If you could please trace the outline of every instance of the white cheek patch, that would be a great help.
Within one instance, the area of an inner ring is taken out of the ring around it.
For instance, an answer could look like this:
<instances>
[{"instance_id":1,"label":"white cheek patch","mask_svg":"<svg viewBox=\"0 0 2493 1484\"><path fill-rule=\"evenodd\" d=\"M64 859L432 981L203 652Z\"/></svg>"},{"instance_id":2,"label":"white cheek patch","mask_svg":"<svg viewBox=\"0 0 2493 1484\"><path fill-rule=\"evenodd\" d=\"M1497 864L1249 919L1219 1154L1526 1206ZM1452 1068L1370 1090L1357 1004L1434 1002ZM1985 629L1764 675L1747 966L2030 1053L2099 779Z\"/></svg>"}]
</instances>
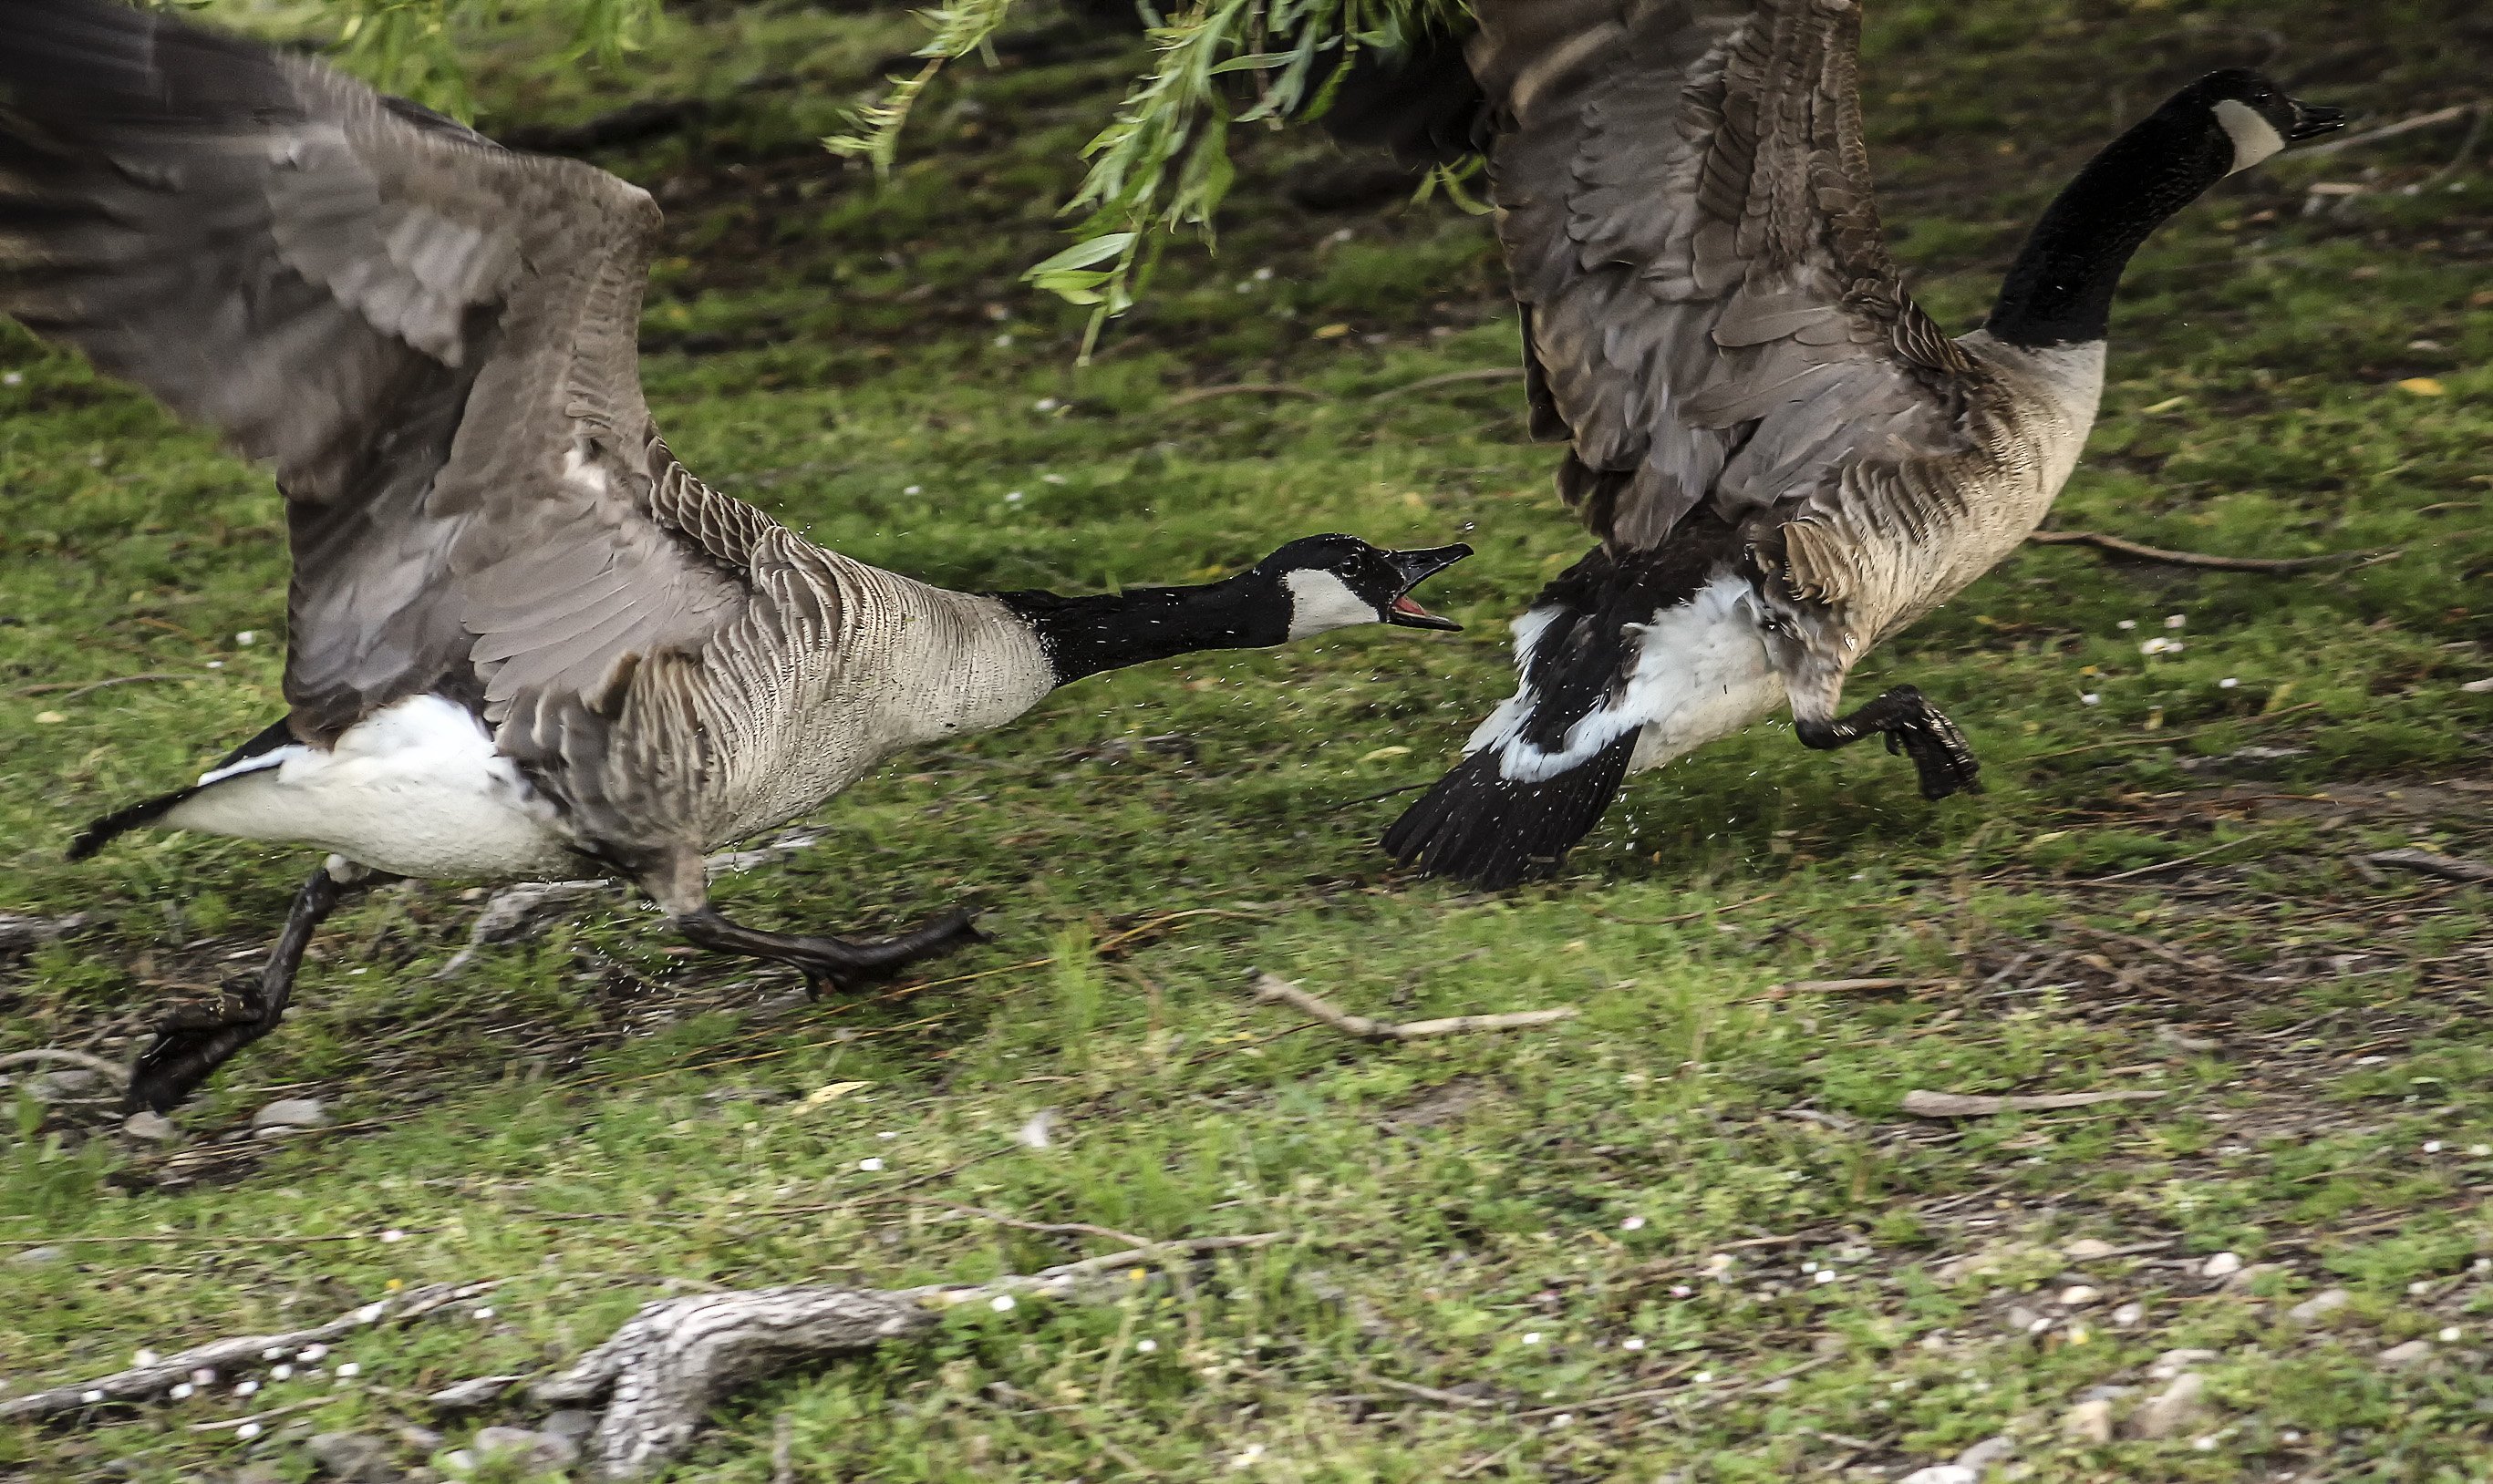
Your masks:
<instances>
[{"instance_id":1,"label":"white cheek patch","mask_svg":"<svg viewBox=\"0 0 2493 1484\"><path fill-rule=\"evenodd\" d=\"M2282 151L2287 143L2279 132L2259 112L2241 102L2228 99L2215 103L2213 112L2233 141L2234 155L2233 173L2251 167Z\"/></svg>"},{"instance_id":2,"label":"white cheek patch","mask_svg":"<svg viewBox=\"0 0 2493 1484\"><path fill-rule=\"evenodd\" d=\"M1292 604L1288 638L1294 640L1339 628L1381 621L1377 608L1352 591L1338 576L1329 571L1303 569L1289 573L1283 580Z\"/></svg>"}]
</instances>

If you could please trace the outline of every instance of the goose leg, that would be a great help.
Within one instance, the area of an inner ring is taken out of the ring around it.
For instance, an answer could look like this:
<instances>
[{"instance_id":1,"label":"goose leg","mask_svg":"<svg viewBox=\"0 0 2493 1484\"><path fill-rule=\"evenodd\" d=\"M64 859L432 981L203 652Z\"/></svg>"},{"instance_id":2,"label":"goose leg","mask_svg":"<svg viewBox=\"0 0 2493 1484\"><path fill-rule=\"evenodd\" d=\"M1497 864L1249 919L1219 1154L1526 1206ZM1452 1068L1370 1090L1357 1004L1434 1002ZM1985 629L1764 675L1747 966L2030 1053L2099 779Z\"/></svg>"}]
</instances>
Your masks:
<instances>
[{"instance_id":1,"label":"goose leg","mask_svg":"<svg viewBox=\"0 0 2493 1484\"><path fill-rule=\"evenodd\" d=\"M262 969L257 989L233 997L224 1005L178 1010L160 1024L156 1039L134 1063L127 1097L131 1109L163 1113L181 1103L233 1054L276 1028L286 1009L300 963L316 929L352 890L370 883L376 873L334 855L298 889L285 924Z\"/></svg>"},{"instance_id":2,"label":"goose leg","mask_svg":"<svg viewBox=\"0 0 2493 1484\"><path fill-rule=\"evenodd\" d=\"M972 911L958 906L904 933L881 938L774 934L736 924L706 904L692 912L675 915L675 924L687 939L703 947L788 963L804 972L814 996L889 975L915 962L946 953L984 937L974 928Z\"/></svg>"},{"instance_id":3,"label":"goose leg","mask_svg":"<svg viewBox=\"0 0 2493 1484\"><path fill-rule=\"evenodd\" d=\"M707 902L705 871L698 851L677 851L653 870L639 873L640 883L683 935L697 946L790 964L803 972L815 996L889 975L914 963L981 940L969 909L957 906L906 932L882 938L858 938L823 935L785 935L750 928L728 919Z\"/></svg>"},{"instance_id":4,"label":"goose leg","mask_svg":"<svg viewBox=\"0 0 2493 1484\"><path fill-rule=\"evenodd\" d=\"M1962 790L1980 791L1979 764L1961 730L1911 685L1895 687L1846 716L1829 720L1795 719L1795 731L1803 745L1821 751L1844 747L1874 733L1883 733L1889 753L1908 755L1916 765L1923 796L1934 801Z\"/></svg>"}]
</instances>

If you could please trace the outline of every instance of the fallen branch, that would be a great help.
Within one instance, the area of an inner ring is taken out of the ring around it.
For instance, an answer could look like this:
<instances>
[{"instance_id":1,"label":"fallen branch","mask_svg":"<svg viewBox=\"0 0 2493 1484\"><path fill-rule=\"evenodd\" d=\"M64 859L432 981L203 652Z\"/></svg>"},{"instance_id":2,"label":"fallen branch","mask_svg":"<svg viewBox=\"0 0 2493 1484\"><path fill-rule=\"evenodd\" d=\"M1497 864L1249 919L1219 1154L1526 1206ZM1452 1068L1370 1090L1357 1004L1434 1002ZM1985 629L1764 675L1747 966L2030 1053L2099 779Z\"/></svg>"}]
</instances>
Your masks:
<instances>
[{"instance_id":1,"label":"fallen branch","mask_svg":"<svg viewBox=\"0 0 2493 1484\"><path fill-rule=\"evenodd\" d=\"M1518 366L1481 369L1442 373L1380 391L1366 399L1372 403L1414 393L1445 386L1468 383L1516 379L1524 375L1524 369Z\"/></svg>"},{"instance_id":2,"label":"fallen branch","mask_svg":"<svg viewBox=\"0 0 2493 1484\"><path fill-rule=\"evenodd\" d=\"M941 1285L895 1291L816 1287L790 1287L670 1298L648 1303L568 1371L530 1386L531 1398L545 1404L609 1403L590 1446L597 1471L608 1479L634 1479L656 1470L683 1450L722 1392L796 1361L865 1350L930 1331L946 1310L980 1301L1006 1310L1022 1294L1082 1302L1112 1299L1133 1291L1122 1270L1181 1256L1264 1245L1282 1238L1275 1232L1167 1242L975 1285Z\"/></svg>"},{"instance_id":3,"label":"fallen branch","mask_svg":"<svg viewBox=\"0 0 2493 1484\"><path fill-rule=\"evenodd\" d=\"M2036 1112L2087 1107L2110 1103L2157 1100L2168 1095L2160 1090L2128 1090L2008 1096L1949 1093L1916 1089L1907 1092L1901 1110L1908 1114L1936 1118L1983 1116L2007 1112Z\"/></svg>"},{"instance_id":4,"label":"fallen branch","mask_svg":"<svg viewBox=\"0 0 2493 1484\"><path fill-rule=\"evenodd\" d=\"M1352 1036L1364 1039L1409 1040L1454 1034L1521 1028L1544 1025L1575 1018L1580 1012L1573 1006L1532 1011L1457 1017L1398 1024L1386 1023L1349 1014L1272 974L1259 972L1252 981L1256 1000L1285 1002Z\"/></svg>"},{"instance_id":5,"label":"fallen branch","mask_svg":"<svg viewBox=\"0 0 2493 1484\"><path fill-rule=\"evenodd\" d=\"M45 1418L107 1403L140 1401L156 1397L189 1380L193 1370L257 1366L269 1363L267 1352L276 1351L288 1358L302 1349L389 1321L408 1321L488 1291L500 1280L464 1285L431 1285L369 1303L315 1327L277 1334L236 1337L208 1343L111 1375L0 1402L0 1421Z\"/></svg>"},{"instance_id":6,"label":"fallen branch","mask_svg":"<svg viewBox=\"0 0 2493 1484\"><path fill-rule=\"evenodd\" d=\"M23 914L0 913L0 953L22 952L63 936L84 926L88 919L87 914L81 912L51 918Z\"/></svg>"},{"instance_id":7,"label":"fallen branch","mask_svg":"<svg viewBox=\"0 0 2493 1484\"><path fill-rule=\"evenodd\" d=\"M1765 994L1770 996L1794 994L1843 994L1873 993L1947 985L1956 981L1939 978L1868 977L1864 978L1791 981L1769 987Z\"/></svg>"},{"instance_id":8,"label":"fallen branch","mask_svg":"<svg viewBox=\"0 0 2493 1484\"><path fill-rule=\"evenodd\" d=\"M118 1087L127 1086L128 1071L119 1064L85 1052L57 1048L37 1048L0 1055L0 1070L45 1062L63 1062L101 1074Z\"/></svg>"},{"instance_id":9,"label":"fallen branch","mask_svg":"<svg viewBox=\"0 0 2493 1484\"><path fill-rule=\"evenodd\" d=\"M2161 563L2212 570L2258 572L2284 572L2298 571L2343 561L2382 559L2401 554L2398 550L2351 550L2283 558L2239 557L2180 551L2151 547L2104 533L2080 530L2037 531L2028 534L2028 542L2047 545L2087 545L2110 552Z\"/></svg>"},{"instance_id":10,"label":"fallen branch","mask_svg":"<svg viewBox=\"0 0 2493 1484\"><path fill-rule=\"evenodd\" d=\"M2372 852L2362 857L2368 863L2413 871L2464 882L2493 883L2493 865L2417 848L2400 848Z\"/></svg>"},{"instance_id":11,"label":"fallen branch","mask_svg":"<svg viewBox=\"0 0 2493 1484\"><path fill-rule=\"evenodd\" d=\"M149 672L119 676L89 682L52 682L20 688L12 694L23 697L59 693L64 701L94 691L122 685L205 678L202 674L171 672Z\"/></svg>"},{"instance_id":12,"label":"fallen branch","mask_svg":"<svg viewBox=\"0 0 2493 1484\"><path fill-rule=\"evenodd\" d=\"M1172 398L1166 405L1175 407L1230 396L1271 396L1315 401L1323 400L1322 394L1307 388L1285 383L1237 383L1195 388Z\"/></svg>"},{"instance_id":13,"label":"fallen branch","mask_svg":"<svg viewBox=\"0 0 2493 1484\"><path fill-rule=\"evenodd\" d=\"M2299 158L2313 158L2331 155L2458 119L2476 111L2484 105L2478 103L2466 103L2418 115L2356 134L2309 147L2296 152Z\"/></svg>"}]
</instances>

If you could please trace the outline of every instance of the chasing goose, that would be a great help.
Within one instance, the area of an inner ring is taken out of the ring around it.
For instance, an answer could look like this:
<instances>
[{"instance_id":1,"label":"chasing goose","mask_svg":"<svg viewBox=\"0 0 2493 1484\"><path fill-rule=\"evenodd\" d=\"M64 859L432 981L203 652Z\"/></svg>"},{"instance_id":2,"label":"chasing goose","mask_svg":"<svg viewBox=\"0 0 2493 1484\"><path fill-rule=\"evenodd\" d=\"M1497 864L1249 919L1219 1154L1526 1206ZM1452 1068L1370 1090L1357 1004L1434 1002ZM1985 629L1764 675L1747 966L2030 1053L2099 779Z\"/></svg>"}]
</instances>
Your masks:
<instances>
[{"instance_id":1,"label":"chasing goose","mask_svg":"<svg viewBox=\"0 0 2493 1484\"><path fill-rule=\"evenodd\" d=\"M1557 485L1601 544L1546 588L1513 627L1519 689L1469 736L1466 757L1391 827L1382 845L1403 863L1494 888L1552 870L1614 799L1624 780L1789 706L1804 746L1836 749L1876 733L1912 758L1927 798L1976 787L1977 762L1957 727L1909 684L1842 713L1843 683L1862 655L1980 577L2035 529L2075 464L2098 405L2110 303L2128 257L2158 224L2224 177L2341 124L2340 111L2296 102L2254 71L2220 70L2185 87L2095 156L2046 210L2014 261L1985 326L1952 341L1907 297L1884 244L1864 153L1856 74L1861 12L1851 0L1769 0L1699 7L1685 0L1476 0L1467 60L1481 89L1498 229L1521 313L1532 432L1570 441ZM1461 101L1424 86L1405 112L1371 104L1371 133L1403 140L1440 138Z\"/></svg>"},{"instance_id":2,"label":"chasing goose","mask_svg":"<svg viewBox=\"0 0 2493 1484\"><path fill-rule=\"evenodd\" d=\"M309 937L345 891L377 876L506 878L613 872L639 884L694 944L796 965L820 990L883 973L975 935L961 909L884 940L772 934L729 921L706 902L703 853L810 810L899 748L1002 725L1077 677L1192 651L1267 645L1361 623L1452 630L1407 593L1469 548L1389 552L1341 535L1304 538L1218 583L1100 596L949 592L820 549L749 505L706 489L675 460L652 427L636 370L638 311L660 213L644 192L586 163L516 153L314 62L108 0L0 0L0 311L139 386L277 471L293 551L285 717L187 787L105 817L75 843L78 856L141 824L311 846L332 853L302 886L252 996L168 1023L134 1067L132 1103L167 1109L281 1018Z\"/></svg>"}]
</instances>

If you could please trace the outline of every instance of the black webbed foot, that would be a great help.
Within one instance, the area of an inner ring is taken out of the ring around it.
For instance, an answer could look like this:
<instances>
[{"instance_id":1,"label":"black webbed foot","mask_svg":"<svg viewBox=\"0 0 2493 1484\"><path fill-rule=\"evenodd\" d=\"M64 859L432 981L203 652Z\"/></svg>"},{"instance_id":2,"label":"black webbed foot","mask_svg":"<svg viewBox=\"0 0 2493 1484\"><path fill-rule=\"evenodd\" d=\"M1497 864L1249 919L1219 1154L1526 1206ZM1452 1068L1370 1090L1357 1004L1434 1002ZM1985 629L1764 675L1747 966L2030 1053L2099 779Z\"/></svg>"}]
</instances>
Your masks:
<instances>
[{"instance_id":1,"label":"black webbed foot","mask_svg":"<svg viewBox=\"0 0 2493 1484\"><path fill-rule=\"evenodd\" d=\"M1916 766L1923 797L1935 801L1960 791L1980 792L1979 764L1959 727L1925 701L1922 717L1899 725L1885 733L1889 753L1908 755Z\"/></svg>"},{"instance_id":2,"label":"black webbed foot","mask_svg":"<svg viewBox=\"0 0 2493 1484\"><path fill-rule=\"evenodd\" d=\"M341 861L316 869L298 891L255 991L229 993L216 1002L179 1007L159 1024L156 1039L134 1063L126 1100L130 1110L165 1113L182 1102L234 1054L277 1028L286 1009L302 957L315 931L353 886L371 879L371 873Z\"/></svg>"},{"instance_id":3,"label":"black webbed foot","mask_svg":"<svg viewBox=\"0 0 2493 1484\"><path fill-rule=\"evenodd\" d=\"M706 905L698 910L677 916L676 925L686 937L700 946L792 964L807 976L809 991L817 997L887 976L915 963L985 939L976 928L972 910L958 906L904 933L885 937L864 939L828 935L772 934L736 924Z\"/></svg>"},{"instance_id":4,"label":"black webbed foot","mask_svg":"<svg viewBox=\"0 0 2493 1484\"><path fill-rule=\"evenodd\" d=\"M1888 752L1909 756L1917 768L1922 794L1934 801L1960 791L1980 791L1979 764L1962 731L1913 686L1896 686L1847 716L1827 722L1795 722L1795 731L1804 745L1820 750L1840 748L1874 733L1883 734Z\"/></svg>"}]
</instances>

